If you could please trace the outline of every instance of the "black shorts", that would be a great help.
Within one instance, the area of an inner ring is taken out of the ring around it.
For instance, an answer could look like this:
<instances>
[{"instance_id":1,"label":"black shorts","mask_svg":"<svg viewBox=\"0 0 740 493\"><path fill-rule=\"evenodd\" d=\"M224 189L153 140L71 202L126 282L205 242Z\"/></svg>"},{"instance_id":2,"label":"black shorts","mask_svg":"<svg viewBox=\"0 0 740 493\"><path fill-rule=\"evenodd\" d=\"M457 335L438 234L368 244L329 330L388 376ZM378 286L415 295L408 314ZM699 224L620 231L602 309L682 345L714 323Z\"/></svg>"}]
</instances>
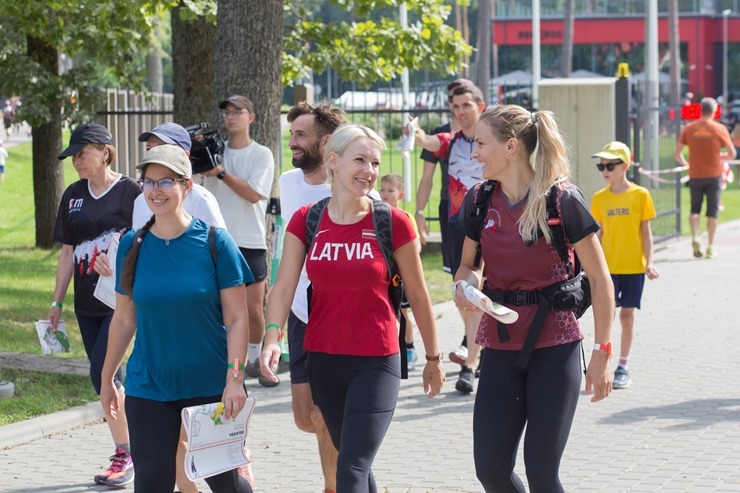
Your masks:
<instances>
[{"instance_id":1,"label":"black shorts","mask_svg":"<svg viewBox=\"0 0 740 493\"><path fill-rule=\"evenodd\" d=\"M306 325L291 311L288 318L287 325L287 332L289 351L289 365L291 384L295 384L308 383L309 381L306 365L307 353L304 349L303 344L305 335Z\"/></svg>"},{"instance_id":2,"label":"black shorts","mask_svg":"<svg viewBox=\"0 0 740 493\"><path fill-rule=\"evenodd\" d=\"M691 201L690 214L700 214L704 195L707 199L706 217L713 218L717 218L719 208L722 177L714 178L690 179L689 184Z\"/></svg>"},{"instance_id":3,"label":"black shorts","mask_svg":"<svg viewBox=\"0 0 740 493\"><path fill-rule=\"evenodd\" d=\"M449 222L446 229L446 234L443 238L442 248L443 252L443 270L449 273L454 277L460 265L463 249L464 242L466 235L462 228L462 224L458 222Z\"/></svg>"},{"instance_id":4,"label":"black shorts","mask_svg":"<svg viewBox=\"0 0 740 493\"><path fill-rule=\"evenodd\" d=\"M266 249L249 249L240 247L239 249L241 253L248 265L256 282L261 282L266 278L267 274ZM247 283L248 285L252 283Z\"/></svg>"}]
</instances>

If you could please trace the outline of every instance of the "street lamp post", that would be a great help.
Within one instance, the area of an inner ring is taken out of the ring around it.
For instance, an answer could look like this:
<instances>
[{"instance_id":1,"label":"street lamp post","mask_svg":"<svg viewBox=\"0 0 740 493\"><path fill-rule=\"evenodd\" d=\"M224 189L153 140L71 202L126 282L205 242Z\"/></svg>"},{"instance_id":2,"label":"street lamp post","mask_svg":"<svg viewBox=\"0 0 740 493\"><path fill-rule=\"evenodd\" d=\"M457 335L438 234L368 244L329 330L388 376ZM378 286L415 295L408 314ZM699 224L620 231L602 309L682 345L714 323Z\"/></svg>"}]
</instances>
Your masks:
<instances>
[{"instance_id":1,"label":"street lamp post","mask_svg":"<svg viewBox=\"0 0 740 493\"><path fill-rule=\"evenodd\" d=\"M722 110L723 118L729 112L728 89L728 16L732 13L731 9L726 9L722 12L723 20L723 83L722 92L724 107Z\"/></svg>"}]
</instances>

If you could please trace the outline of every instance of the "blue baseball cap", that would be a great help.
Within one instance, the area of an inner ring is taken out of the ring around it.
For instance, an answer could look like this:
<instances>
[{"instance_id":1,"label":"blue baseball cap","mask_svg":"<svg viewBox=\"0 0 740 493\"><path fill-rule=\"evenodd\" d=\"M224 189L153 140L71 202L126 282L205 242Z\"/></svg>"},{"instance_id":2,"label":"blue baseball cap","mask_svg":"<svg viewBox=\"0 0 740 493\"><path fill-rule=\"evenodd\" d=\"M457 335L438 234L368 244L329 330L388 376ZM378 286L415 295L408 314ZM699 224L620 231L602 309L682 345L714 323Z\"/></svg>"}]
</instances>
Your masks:
<instances>
[{"instance_id":1,"label":"blue baseball cap","mask_svg":"<svg viewBox=\"0 0 740 493\"><path fill-rule=\"evenodd\" d=\"M141 142L146 142L152 135L157 137L167 144L176 145L187 151L191 151L191 138L187 131L179 124L171 122L166 122L156 127L150 131L145 132L140 135L138 139Z\"/></svg>"}]
</instances>

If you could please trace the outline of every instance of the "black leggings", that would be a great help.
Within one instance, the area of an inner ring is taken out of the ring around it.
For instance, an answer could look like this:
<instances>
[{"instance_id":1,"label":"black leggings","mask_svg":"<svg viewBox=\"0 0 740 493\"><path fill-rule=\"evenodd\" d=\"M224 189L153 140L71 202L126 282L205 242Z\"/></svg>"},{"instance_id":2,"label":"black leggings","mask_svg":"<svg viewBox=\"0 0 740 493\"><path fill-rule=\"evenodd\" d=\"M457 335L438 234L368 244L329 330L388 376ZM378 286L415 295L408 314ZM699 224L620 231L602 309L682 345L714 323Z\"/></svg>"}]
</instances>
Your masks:
<instances>
[{"instance_id":1,"label":"black leggings","mask_svg":"<svg viewBox=\"0 0 740 493\"><path fill-rule=\"evenodd\" d=\"M564 492L559 476L559 468L577 405L581 381L579 341L553 347L534 350L526 372L516 366L519 351L485 349L474 408L473 432L476 475L487 493L500 492L525 493L523 483L514 471L519 442L526 424L526 433L524 439L524 460L530 492Z\"/></svg>"},{"instance_id":2,"label":"black leggings","mask_svg":"<svg viewBox=\"0 0 740 493\"><path fill-rule=\"evenodd\" d=\"M320 409L333 443L338 451L336 491L343 493L376 493L377 489L371 467L374 459L391 422L397 401L400 384L400 357L398 353L383 357L350 356L311 352L308 356L307 368L314 402Z\"/></svg>"},{"instance_id":3,"label":"black leggings","mask_svg":"<svg viewBox=\"0 0 740 493\"><path fill-rule=\"evenodd\" d=\"M126 397L125 405L128 422L132 458L135 469L134 488L137 493L172 492L175 486L176 470L176 454L180 436L181 418L181 410L186 407L220 401L222 395L208 397L200 397L178 401L162 402L130 396ZM239 470L235 469L204 479L214 493L252 493L251 485L238 475Z\"/></svg>"},{"instance_id":4,"label":"black leggings","mask_svg":"<svg viewBox=\"0 0 740 493\"><path fill-rule=\"evenodd\" d=\"M83 343L90 365L90 378L96 392L99 396L101 385L101 374L104 361L106 356L109 328L113 315L113 309L106 315L95 317L84 316L77 314L76 315ZM120 365L114 376L114 383L117 389L121 387L121 381L123 377Z\"/></svg>"}]
</instances>

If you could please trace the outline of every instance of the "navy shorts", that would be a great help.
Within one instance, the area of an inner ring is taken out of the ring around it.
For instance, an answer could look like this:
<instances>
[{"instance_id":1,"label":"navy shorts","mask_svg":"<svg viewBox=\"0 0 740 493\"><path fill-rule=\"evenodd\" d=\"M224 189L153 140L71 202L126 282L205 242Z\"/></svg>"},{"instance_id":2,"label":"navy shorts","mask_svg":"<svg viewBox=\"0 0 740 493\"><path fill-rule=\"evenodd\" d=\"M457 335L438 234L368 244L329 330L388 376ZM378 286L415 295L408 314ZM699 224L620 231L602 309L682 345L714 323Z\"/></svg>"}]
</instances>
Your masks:
<instances>
[{"instance_id":1,"label":"navy shorts","mask_svg":"<svg viewBox=\"0 0 740 493\"><path fill-rule=\"evenodd\" d=\"M612 274L611 276L614 286L616 307L620 307L641 309L641 300L645 279L645 274Z\"/></svg>"},{"instance_id":2,"label":"navy shorts","mask_svg":"<svg viewBox=\"0 0 740 493\"><path fill-rule=\"evenodd\" d=\"M289 351L289 365L291 384L295 384L308 383L309 381L306 365L307 354L303 347L306 325L291 311L288 318L287 325L287 332Z\"/></svg>"},{"instance_id":3,"label":"navy shorts","mask_svg":"<svg viewBox=\"0 0 740 493\"><path fill-rule=\"evenodd\" d=\"M263 281L266 277L267 273L266 250L260 249L249 249L240 247L239 249L250 269L255 280L255 283Z\"/></svg>"}]
</instances>

